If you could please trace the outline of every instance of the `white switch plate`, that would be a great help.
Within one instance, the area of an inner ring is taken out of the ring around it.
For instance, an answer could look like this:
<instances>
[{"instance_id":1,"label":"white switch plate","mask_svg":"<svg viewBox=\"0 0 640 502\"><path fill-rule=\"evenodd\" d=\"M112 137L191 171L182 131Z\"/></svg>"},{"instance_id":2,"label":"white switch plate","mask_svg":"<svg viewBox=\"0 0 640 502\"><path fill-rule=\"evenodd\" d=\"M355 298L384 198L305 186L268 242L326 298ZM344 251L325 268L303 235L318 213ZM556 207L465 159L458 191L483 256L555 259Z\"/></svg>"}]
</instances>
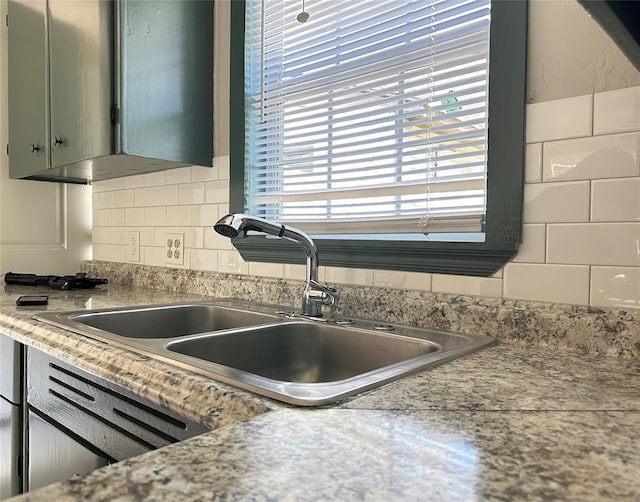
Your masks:
<instances>
[{"instance_id":1,"label":"white switch plate","mask_svg":"<svg viewBox=\"0 0 640 502\"><path fill-rule=\"evenodd\" d=\"M140 262L140 231L128 231L128 240L127 257L130 262Z\"/></svg>"},{"instance_id":2,"label":"white switch plate","mask_svg":"<svg viewBox=\"0 0 640 502\"><path fill-rule=\"evenodd\" d=\"M165 236L165 263L173 265L184 265L184 233L167 233Z\"/></svg>"}]
</instances>

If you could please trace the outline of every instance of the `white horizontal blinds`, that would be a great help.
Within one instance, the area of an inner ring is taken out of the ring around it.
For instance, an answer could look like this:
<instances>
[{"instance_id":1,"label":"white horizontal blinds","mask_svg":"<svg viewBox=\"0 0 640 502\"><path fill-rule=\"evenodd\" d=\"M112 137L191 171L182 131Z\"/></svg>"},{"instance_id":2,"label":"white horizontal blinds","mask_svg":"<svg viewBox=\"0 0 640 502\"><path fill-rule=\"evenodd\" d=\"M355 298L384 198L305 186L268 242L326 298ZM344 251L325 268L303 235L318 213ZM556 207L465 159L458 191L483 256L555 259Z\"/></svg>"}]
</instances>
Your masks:
<instances>
[{"instance_id":1,"label":"white horizontal blinds","mask_svg":"<svg viewBox=\"0 0 640 502\"><path fill-rule=\"evenodd\" d=\"M311 233L395 233L441 231L478 231L485 213L488 51L490 0L306 0L305 7L311 18L304 24L295 20L302 7L301 0L248 0L245 81L247 142L246 151L248 210L255 215L293 224Z\"/></svg>"}]
</instances>

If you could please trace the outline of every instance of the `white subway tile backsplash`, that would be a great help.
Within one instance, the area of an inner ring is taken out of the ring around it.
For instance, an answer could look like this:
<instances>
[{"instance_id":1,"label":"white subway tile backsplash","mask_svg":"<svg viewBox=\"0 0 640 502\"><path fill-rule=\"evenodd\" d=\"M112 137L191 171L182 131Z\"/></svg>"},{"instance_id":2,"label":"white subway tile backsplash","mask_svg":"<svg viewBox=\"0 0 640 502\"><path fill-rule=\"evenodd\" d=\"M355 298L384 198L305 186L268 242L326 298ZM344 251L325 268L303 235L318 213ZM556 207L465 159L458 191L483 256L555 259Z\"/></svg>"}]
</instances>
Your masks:
<instances>
[{"instance_id":1,"label":"white subway tile backsplash","mask_svg":"<svg viewBox=\"0 0 640 502\"><path fill-rule=\"evenodd\" d=\"M280 278L284 278L284 265L276 263L249 262L249 275Z\"/></svg>"},{"instance_id":2,"label":"white subway tile backsplash","mask_svg":"<svg viewBox=\"0 0 640 502\"><path fill-rule=\"evenodd\" d=\"M195 182L214 181L219 179L218 170L216 163L215 162L213 167L193 166L190 167L191 177L191 181Z\"/></svg>"},{"instance_id":3,"label":"white subway tile backsplash","mask_svg":"<svg viewBox=\"0 0 640 502\"><path fill-rule=\"evenodd\" d=\"M202 227L190 227L185 229L184 228L185 240L185 246L188 248L204 248L204 233L206 229Z\"/></svg>"},{"instance_id":4,"label":"white subway tile backsplash","mask_svg":"<svg viewBox=\"0 0 640 502\"><path fill-rule=\"evenodd\" d=\"M442 293L468 295L477 295L498 298L502 297L502 279L452 275L434 274L432 281L432 291Z\"/></svg>"},{"instance_id":5,"label":"white subway tile backsplash","mask_svg":"<svg viewBox=\"0 0 640 502\"><path fill-rule=\"evenodd\" d=\"M589 222L589 193L590 186L588 181L576 182L550 183L527 184L524 188L524 199L523 222L528 223L563 222Z\"/></svg>"},{"instance_id":6,"label":"white subway tile backsplash","mask_svg":"<svg viewBox=\"0 0 640 502\"><path fill-rule=\"evenodd\" d=\"M191 218L191 225L196 226L211 227L219 220L219 205L215 204L205 204L203 205L194 205L190 207Z\"/></svg>"},{"instance_id":7,"label":"white subway tile backsplash","mask_svg":"<svg viewBox=\"0 0 640 502\"><path fill-rule=\"evenodd\" d=\"M166 208L166 224L170 226L188 226L191 224L190 219L190 215L191 211L189 206L170 206Z\"/></svg>"},{"instance_id":8,"label":"white subway tile backsplash","mask_svg":"<svg viewBox=\"0 0 640 502\"><path fill-rule=\"evenodd\" d=\"M191 172L190 167L184 167L166 170L166 184L172 184L189 183L191 180Z\"/></svg>"},{"instance_id":9,"label":"white subway tile backsplash","mask_svg":"<svg viewBox=\"0 0 640 502\"><path fill-rule=\"evenodd\" d=\"M141 260L144 259L144 264L152 266L166 266L166 251L164 247L141 247ZM142 257L144 252L144 258Z\"/></svg>"},{"instance_id":10,"label":"white subway tile backsplash","mask_svg":"<svg viewBox=\"0 0 640 502\"><path fill-rule=\"evenodd\" d=\"M640 86L597 93L594 95L594 135L628 131L640 130Z\"/></svg>"},{"instance_id":11,"label":"white subway tile backsplash","mask_svg":"<svg viewBox=\"0 0 640 502\"><path fill-rule=\"evenodd\" d=\"M133 188L146 187L143 173L138 175L128 176L123 178L125 183L125 188Z\"/></svg>"},{"instance_id":12,"label":"white subway tile backsplash","mask_svg":"<svg viewBox=\"0 0 640 502\"><path fill-rule=\"evenodd\" d=\"M106 191L118 190L126 188L126 178L115 178L108 180L100 181L92 183L92 189L94 193Z\"/></svg>"},{"instance_id":13,"label":"white subway tile backsplash","mask_svg":"<svg viewBox=\"0 0 640 502\"><path fill-rule=\"evenodd\" d=\"M119 262L126 262L125 255L127 247L123 245L105 244L97 244L93 246L93 255L94 259L99 260Z\"/></svg>"},{"instance_id":14,"label":"white subway tile backsplash","mask_svg":"<svg viewBox=\"0 0 640 502\"><path fill-rule=\"evenodd\" d=\"M105 241L103 237L103 231L105 227L96 227L92 229L91 239L92 243L93 244L97 244L104 243Z\"/></svg>"},{"instance_id":15,"label":"white subway tile backsplash","mask_svg":"<svg viewBox=\"0 0 640 502\"><path fill-rule=\"evenodd\" d=\"M124 212L125 210L121 208L114 209L99 209L93 211L93 226L124 226L125 224Z\"/></svg>"},{"instance_id":16,"label":"white subway tile backsplash","mask_svg":"<svg viewBox=\"0 0 640 502\"><path fill-rule=\"evenodd\" d=\"M195 270L218 271L218 250L198 249L191 249L191 257L190 264L191 268Z\"/></svg>"},{"instance_id":17,"label":"white subway tile backsplash","mask_svg":"<svg viewBox=\"0 0 640 502\"><path fill-rule=\"evenodd\" d=\"M601 222L608 221L612 222L635 221L640 221L640 177L609 180L592 181L591 221L596 221Z\"/></svg>"},{"instance_id":18,"label":"white subway tile backsplash","mask_svg":"<svg viewBox=\"0 0 640 502\"><path fill-rule=\"evenodd\" d=\"M126 230L120 227L96 227L92 233L92 242L100 244L125 245L127 244L127 239Z\"/></svg>"},{"instance_id":19,"label":"white subway tile backsplash","mask_svg":"<svg viewBox=\"0 0 640 502\"><path fill-rule=\"evenodd\" d=\"M224 180L229 180L230 176L230 158L227 154L227 156L220 156L215 159L216 166L218 170L219 179Z\"/></svg>"},{"instance_id":20,"label":"white subway tile backsplash","mask_svg":"<svg viewBox=\"0 0 640 502\"><path fill-rule=\"evenodd\" d=\"M204 227L204 248L208 249L227 250L233 250L235 249L230 239L226 237L222 236L217 233L210 227Z\"/></svg>"},{"instance_id":21,"label":"white subway tile backsplash","mask_svg":"<svg viewBox=\"0 0 640 502\"><path fill-rule=\"evenodd\" d=\"M640 267L592 267L591 272L591 297L590 304L596 306L626 308L640 308Z\"/></svg>"},{"instance_id":22,"label":"white subway tile backsplash","mask_svg":"<svg viewBox=\"0 0 640 502\"><path fill-rule=\"evenodd\" d=\"M204 183L200 182L194 183L184 184L178 185L178 204L200 204L204 203L205 196L205 192Z\"/></svg>"},{"instance_id":23,"label":"white subway tile backsplash","mask_svg":"<svg viewBox=\"0 0 640 502\"><path fill-rule=\"evenodd\" d=\"M133 229L140 233L140 246L154 246L155 242L155 231L153 227L137 227Z\"/></svg>"},{"instance_id":24,"label":"white subway tile backsplash","mask_svg":"<svg viewBox=\"0 0 640 502\"><path fill-rule=\"evenodd\" d=\"M527 105L526 132L526 142L531 143L588 136L592 134L592 114L593 102L591 94L575 97Z\"/></svg>"},{"instance_id":25,"label":"white subway tile backsplash","mask_svg":"<svg viewBox=\"0 0 640 502\"><path fill-rule=\"evenodd\" d=\"M505 298L584 305L589 303L589 266L536 264L509 263L504 267L503 290Z\"/></svg>"},{"instance_id":26,"label":"white subway tile backsplash","mask_svg":"<svg viewBox=\"0 0 640 502\"><path fill-rule=\"evenodd\" d=\"M205 203L228 203L229 199L229 185L228 181L224 180L205 182Z\"/></svg>"},{"instance_id":27,"label":"white subway tile backsplash","mask_svg":"<svg viewBox=\"0 0 640 502\"><path fill-rule=\"evenodd\" d=\"M116 192L112 191L102 192L99 195L99 208L107 209L116 207Z\"/></svg>"},{"instance_id":28,"label":"white subway tile backsplash","mask_svg":"<svg viewBox=\"0 0 640 502\"><path fill-rule=\"evenodd\" d=\"M373 285L377 287L384 287L398 289L407 289L425 291L431 291L432 281L432 274L428 273L379 270L374 270Z\"/></svg>"},{"instance_id":29,"label":"white subway tile backsplash","mask_svg":"<svg viewBox=\"0 0 640 502\"><path fill-rule=\"evenodd\" d=\"M218 204L218 214L222 217L230 213L229 204L227 203L229 202L225 203Z\"/></svg>"},{"instance_id":30,"label":"white subway tile backsplash","mask_svg":"<svg viewBox=\"0 0 640 502\"><path fill-rule=\"evenodd\" d=\"M93 243L92 245L92 249L93 259L98 260L108 260L107 256L106 247L107 245L97 243Z\"/></svg>"},{"instance_id":31,"label":"white subway tile backsplash","mask_svg":"<svg viewBox=\"0 0 640 502\"><path fill-rule=\"evenodd\" d=\"M332 267L325 267L325 280L329 285L336 284L351 284L369 286L373 286L373 270L352 268Z\"/></svg>"},{"instance_id":32,"label":"white subway tile backsplash","mask_svg":"<svg viewBox=\"0 0 640 502\"><path fill-rule=\"evenodd\" d=\"M166 247L168 239L166 235L168 233L177 233L180 231L174 228L170 229L168 227L154 227L154 238L153 247Z\"/></svg>"},{"instance_id":33,"label":"white subway tile backsplash","mask_svg":"<svg viewBox=\"0 0 640 502\"><path fill-rule=\"evenodd\" d=\"M167 224L167 207L163 206L159 206L157 207L150 207L144 208L144 226L162 226Z\"/></svg>"},{"instance_id":34,"label":"white subway tile backsplash","mask_svg":"<svg viewBox=\"0 0 640 502\"><path fill-rule=\"evenodd\" d=\"M522 242L518 249L517 255L513 258L513 262L540 263L545 263L546 233L546 224L524 224L522 230Z\"/></svg>"},{"instance_id":35,"label":"white subway tile backsplash","mask_svg":"<svg viewBox=\"0 0 640 502\"><path fill-rule=\"evenodd\" d=\"M542 162L543 150L542 143L526 144L525 165L525 183L537 183L542 181Z\"/></svg>"},{"instance_id":36,"label":"white subway tile backsplash","mask_svg":"<svg viewBox=\"0 0 640 502\"><path fill-rule=\"evenodd\" d=\"M144 186L148 187L153 186L167 185L167 176L166 171L158 171L154 172L143 174L143 178Z\"/></svg>"},{"instance_id":37,"label":"white subway tile backsplash","mask_svg":"<svg viewBox=\"0 0 640 502\"><path fill-rule=\"evenodd\" d=\"M585 224L548 224L547 229L547 263L624 266L640 266L640 223L589 223Z\"/></svg>"},{"instance_id":38,"label":"white subway tile backsplash","mask_svg":"<svg viewBox=\"0 0 640 502\"><path fill-rule=\"evenodd\" d=\"M100 193L95 191L96 190L92 190L92 209L102 209L100 206Z\"/></svg>"},{"instance_id":39,"label":"white subway tile backsplash","mask_svg":"<svg viewBox=\"0 0 640 502\"><path fill-rule=\"evenodd\" d=\"M286 279L305 281L306 277L306 266L297 264L284 264L284 273L283 277ZM318 277L318 280L321 281L320 277Z\"/></svg>"},{"instance_id":40,"label":"white subway tile backsplash","mask_svg":"<svg viewBox=\"0 0 640 502\"><path fill-rule=\"evenodd\" d=\"M143 226L145 223L145 208L125 208L125 226Z\"/></svg>"},{"instance_id":41,"label":"white subway tile backsplash","mask_svg":"<svg viewBox=\"0 0 640 502\"><path fill-rule=\"evenodd\" d=\"M167 186L158 186L139 188L135 188L135 207L162 206L176 205L178 198L178 185L169 185Z\"/></svg>"},{"instance_id":42,"label":"white subway tile backsplash","mask_svg":"<svg viewBox=\"0 0 640 502\"><path fill-rule=\"evenodd\" d=\"M244 261L239 253L234 249L232 250L218 252L218 271L220 272L238 274L247 275L249 272L249 267L248 263Z\"/></svg>"},{"instance_id":43,"label":"white subway tile backsplash","mask_svg":"<svg viewBox=\"0 0 640 502\"><path fill-rule=\"evenodd\" d=\"M126 261L126 257L127 245L108 245L109 250L108 252L110 257L109 260L115 262Z\"/></svg>"},{"instance_id":44,"label":"white subway tile backsplash","mask_svg":"<svg viewBox=\"0 0 640 502\"><path fill-rule=\"evenodd\" d=\"M544 147L543 164L543 181L556 181L579 180L636 176L640 175L640 132L630 134L619 134L546 143Z\"/></svg>"},{"instance_id":45,"label":"white subway tile backsplash","mask_svg":"<svg viewBox=\"0 0 640 502\"><path fill-rule=\"evenodd\" d=\"M103 226L104 224L105 217L100 213L104 211L104 210L94 208L92 211L92 223L93 227L99 226Z\"/></svg>"},{"instance_id":46,"label":"white subway tile backsplash","mask_svg":"<svg viewBox=\"0 0 640 502\"><path fill-rule=\"evenodd\" d=\"M115 194L115 207L130 208L134 206L134 192L131 188L130 190L122 190L114 192Z\"/></svg>"}]
</instances>

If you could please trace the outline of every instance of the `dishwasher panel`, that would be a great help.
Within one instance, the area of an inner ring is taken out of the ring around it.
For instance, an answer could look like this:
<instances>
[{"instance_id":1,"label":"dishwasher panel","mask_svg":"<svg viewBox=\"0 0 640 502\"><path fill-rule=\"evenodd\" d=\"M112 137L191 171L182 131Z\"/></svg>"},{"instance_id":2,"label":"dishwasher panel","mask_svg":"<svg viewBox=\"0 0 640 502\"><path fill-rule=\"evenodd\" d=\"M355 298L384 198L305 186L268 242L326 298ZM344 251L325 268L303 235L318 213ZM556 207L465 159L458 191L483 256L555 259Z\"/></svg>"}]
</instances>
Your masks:
<instances>
[{"instance_id":1,"label":"dishwasher panel","mask_svg":"<svg viewBox=\"0 0 640 502\"><path fill-rule=\"evenodd\" d=\"M168 411L120 387L58 360L30 347L27 351L27 402L29 406L75 434L98 450L119 461L183 440L206 431L204 427Z\"/></svg>"},{"instance_id":2,"label":"dishwasher panel","mask_svg":"<svg viewBox=\"0 0 640 502\"><path fill-rule=\"evenodd\" d=\"M68 434L30 410L28 416L29 437L28 442L29 454L28 469L29 491L63 480L85 475L98 468L108 465L112 460L77 441Z\"/></svg>"}]
</instances>

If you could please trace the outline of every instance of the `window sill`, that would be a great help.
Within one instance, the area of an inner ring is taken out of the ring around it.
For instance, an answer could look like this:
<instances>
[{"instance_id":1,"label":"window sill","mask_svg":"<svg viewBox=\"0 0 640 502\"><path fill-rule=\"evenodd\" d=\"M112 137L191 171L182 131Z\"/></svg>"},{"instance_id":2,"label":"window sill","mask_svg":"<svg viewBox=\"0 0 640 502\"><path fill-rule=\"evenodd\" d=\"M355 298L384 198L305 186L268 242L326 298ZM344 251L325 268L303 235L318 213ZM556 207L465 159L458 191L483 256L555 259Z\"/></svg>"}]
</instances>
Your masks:
<instances>
[{"instance_id":1,"label":"window sill","mask_svg":"<svg viewBox=\"0 0 640 502\"><path fill-rule=\"evenodd\" d=\"M430 243L406 241L372 241L334 240L316 239L320 266L350 267L477 276L488 277L498 270L516 254L516 249L507 245L503 249L489 248L483 243ZM305 264L305 257L300 247L295 244L279 239L271 239L260 236L250 236L243 239L234 239L233 243L246 261Z\"/></svg>"}]
</instances>

